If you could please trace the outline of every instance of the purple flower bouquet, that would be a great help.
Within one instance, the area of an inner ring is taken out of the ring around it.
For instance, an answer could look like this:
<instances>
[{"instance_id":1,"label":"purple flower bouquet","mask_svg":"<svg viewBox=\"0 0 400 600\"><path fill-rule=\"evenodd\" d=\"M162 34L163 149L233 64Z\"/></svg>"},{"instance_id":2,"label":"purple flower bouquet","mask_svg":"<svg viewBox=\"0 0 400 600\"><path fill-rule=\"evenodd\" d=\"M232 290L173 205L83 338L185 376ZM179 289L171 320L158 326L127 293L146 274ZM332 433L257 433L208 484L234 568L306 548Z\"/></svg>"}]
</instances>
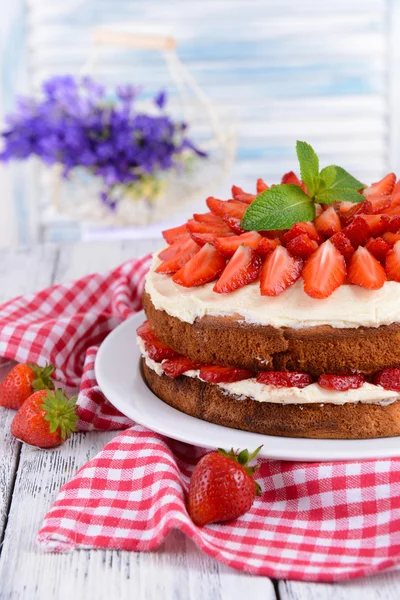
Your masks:
<instances>
[{"instance_id":1,"label":"purple flower bouquet","mask_svg":"<svg viewBox=\"0 0 400 600\"><path fill-rule=\"evenodd\" d=\"M58 76L44 82L42 99L20 98L16 112L6 117L6 128L0 135L3 140L3 147L0 153L0 160L25 159L35 155L47 166L57 165L57 170L66 179L81 182L84 188L89 180L94 184L102 215L119 212L121 203L129 200L129 212L131 216L138 212L138 201L152 203L162 196L171 177L188 171L197 158L203 158L207 155L197 148L186 135L188 125L172 120L164 111L166 95L163 91L154 98L153 106L155 114L145 113L136 108L139 91L131 85L119 86L111 99L107 94L104 87L88 77L77 80L70 76ZM88 195L86 189L82 198Z\"/></svg>"}]
</instances>

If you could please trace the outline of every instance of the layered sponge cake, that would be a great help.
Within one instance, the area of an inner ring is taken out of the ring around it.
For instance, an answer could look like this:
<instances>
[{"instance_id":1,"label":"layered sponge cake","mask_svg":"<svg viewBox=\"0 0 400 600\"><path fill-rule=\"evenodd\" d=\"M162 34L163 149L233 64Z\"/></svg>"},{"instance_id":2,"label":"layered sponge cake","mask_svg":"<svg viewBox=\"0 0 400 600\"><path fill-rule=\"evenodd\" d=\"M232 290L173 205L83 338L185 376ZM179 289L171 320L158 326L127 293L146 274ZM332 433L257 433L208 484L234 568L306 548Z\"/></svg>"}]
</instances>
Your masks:
<instances>
[{"instance_id":1,"label":"layered sponge cake","mask_svg":"<svg viewBox=\"0 0 400 600\"><path fill-rule=\"evenodd\" d=\"M340 192L351 201L337 199L321 185L322 192L310 192L313 183L310 179L305 183L289 172L275 190L258 180L256 195L248 194L233 186L231 200L206 199L209 212L197 214L184 225L163 233L168 246L155 255L146 280L143 302L147 320L137 329L144 377L151 390L163 401L192 416L224 426L270 435L317 438L369 438L400 435L400 184L392 173L366 189L357 181L357 196ZM268 221L251 220L258 204L264 211L281 191L289 198L310 198L313 202L314 219L295 222L285 228L261 229ZM319 203L318 198L334 200ZM249 231L249 223L258 227Z\"/></svg>"}]
</instances>

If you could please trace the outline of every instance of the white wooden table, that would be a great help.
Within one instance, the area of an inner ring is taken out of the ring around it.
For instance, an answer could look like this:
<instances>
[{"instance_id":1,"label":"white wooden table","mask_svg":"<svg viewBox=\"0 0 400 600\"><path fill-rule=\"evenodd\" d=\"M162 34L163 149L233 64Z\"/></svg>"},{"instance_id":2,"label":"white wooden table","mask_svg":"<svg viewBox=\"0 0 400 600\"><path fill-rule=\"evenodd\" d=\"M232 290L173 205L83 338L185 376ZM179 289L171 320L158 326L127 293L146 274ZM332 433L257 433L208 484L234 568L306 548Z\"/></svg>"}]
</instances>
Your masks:
<instances>
[{"instance_id":1,"label":"white wooden table","mask_svg":"<svg viewBox=\"0 0 400 600\"><path fill-rule=\"evenodd\" d=\"M241 600L245 597L260 600L301 600L316 599L321 600L374 599L395 600L400 599L400 573L390 573L372 578L337 585L279 581L272 581L265 577L255 577L242 574L220 564L198 551L194 544L178 532L171 534L165 544L157 552L143 553L112 551L77 551L70 554L48 554L40 552L35 542L36 535L45 514L52 504L61 485L72 477L77 470L92 457L114 436L115 432L76 434L60 448L49 452L29 448L14 440L9 433L13 412L0 408L0 599L55 600L85 599L152 600ZM65 281L82 276L92 271L108 269L133 256L139 256L159 246L159 240L148 240L65 246L46 246L10 251L0 251L0 302L19 294L39 289L52 283Z\"/></svg>"}]
</instances>

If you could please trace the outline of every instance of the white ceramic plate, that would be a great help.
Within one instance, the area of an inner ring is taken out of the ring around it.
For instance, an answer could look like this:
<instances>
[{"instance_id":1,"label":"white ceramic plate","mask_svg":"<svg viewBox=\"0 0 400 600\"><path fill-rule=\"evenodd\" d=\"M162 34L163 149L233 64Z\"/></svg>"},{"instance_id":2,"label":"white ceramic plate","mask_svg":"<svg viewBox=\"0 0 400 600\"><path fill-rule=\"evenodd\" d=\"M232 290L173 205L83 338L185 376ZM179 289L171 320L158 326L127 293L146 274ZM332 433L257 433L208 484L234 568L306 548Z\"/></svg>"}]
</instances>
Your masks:
<instances>
[{"instance_id":1,"label":"white ceramic plate","mask_svg":"<svg viewBox=\"0 0 400 600\"><path fill-rule=\"evenodd\" d=\"M98 352L95 367L97 380L102 390L112 404L126 416L152 430L178 440L208 448L222 447L227 449L232 447L254 449L260 445L264 445L259 455L275 459L303 461L330 461L364 459L400 456L400 437L366 440L322 440L287 438L262 435L229 428L206 422L187 415L167 405L151 392L143 380L139 364L140 352L136 344L136 328L145 319L142 311L130 318L113 331L103 342Z\"/></svg>"}]
</instances>

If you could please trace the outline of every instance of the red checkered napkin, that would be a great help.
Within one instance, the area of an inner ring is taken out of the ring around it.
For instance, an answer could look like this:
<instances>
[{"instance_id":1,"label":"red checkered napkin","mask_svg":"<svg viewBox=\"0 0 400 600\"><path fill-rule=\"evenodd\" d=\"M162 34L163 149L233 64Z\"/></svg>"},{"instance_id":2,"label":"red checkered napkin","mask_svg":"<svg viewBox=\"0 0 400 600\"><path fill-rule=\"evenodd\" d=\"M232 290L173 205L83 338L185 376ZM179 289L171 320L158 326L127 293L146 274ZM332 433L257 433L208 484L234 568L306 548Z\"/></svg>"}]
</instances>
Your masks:
<instances>
[{"instance_id":1,"label":"red checkered napkin","mask_svg":"<svg viewBox=\"0 0 400 600\"><path fill-rule=\"evenodd\" d=\"M78 392L79 426L81 430L130 428L116 437L68 483L61 490L39 533L39 542L45 549L58 551L80 548L114 548L139 551L157 548L172 528L179 528L194 540L203 551L234 568L271 577L324 581L340 580L365 575L396 566L400 561L400 459L346 463L294 463L262 460L259 478L263 491L262 498L256 500L250 512L232 523L198 528L189 519L184 504L192 469L204 450L166 439L130 421L116 411L100 392L94 377L94 361L98 345L115 326L141 307L143 280L149 264L149 257L139 260L132 260L106 274L93 274L76 282L55 286L38 293L18 298L0 307L0 356L5 359L55 363L57 380L70 392Z\"/></svg>"}]
</instances>

